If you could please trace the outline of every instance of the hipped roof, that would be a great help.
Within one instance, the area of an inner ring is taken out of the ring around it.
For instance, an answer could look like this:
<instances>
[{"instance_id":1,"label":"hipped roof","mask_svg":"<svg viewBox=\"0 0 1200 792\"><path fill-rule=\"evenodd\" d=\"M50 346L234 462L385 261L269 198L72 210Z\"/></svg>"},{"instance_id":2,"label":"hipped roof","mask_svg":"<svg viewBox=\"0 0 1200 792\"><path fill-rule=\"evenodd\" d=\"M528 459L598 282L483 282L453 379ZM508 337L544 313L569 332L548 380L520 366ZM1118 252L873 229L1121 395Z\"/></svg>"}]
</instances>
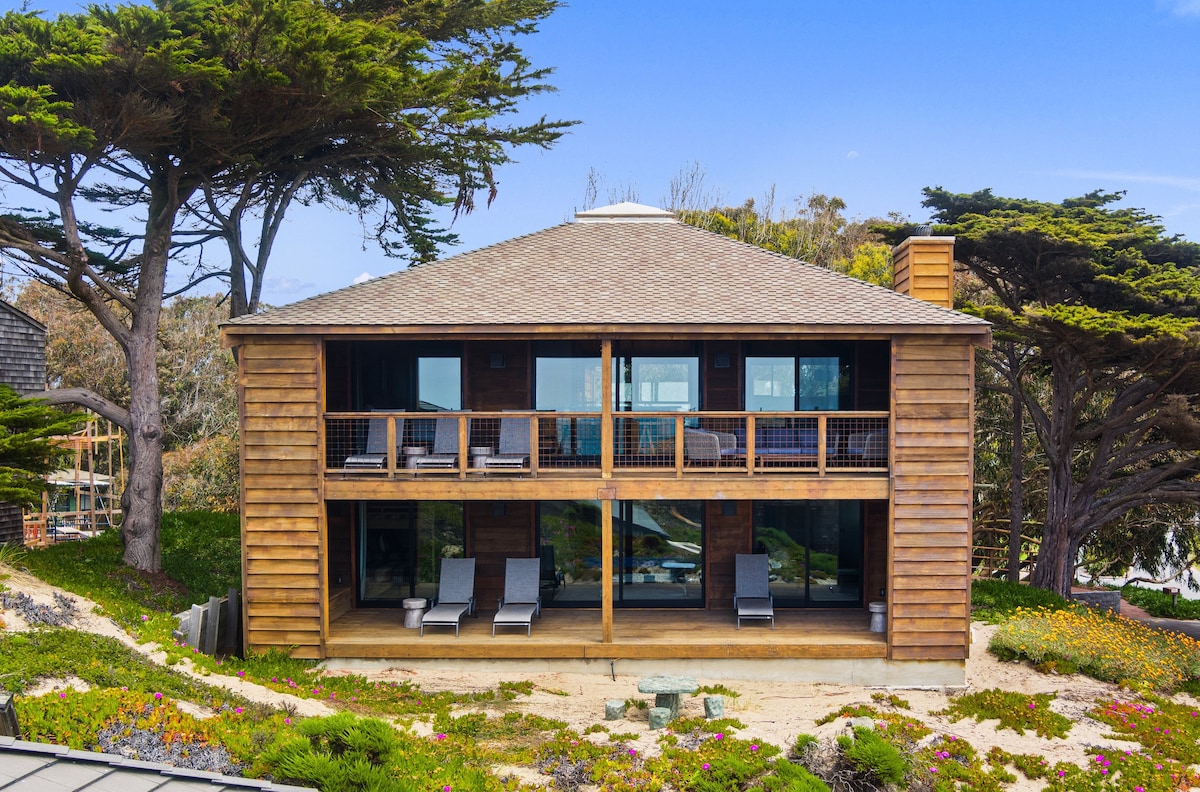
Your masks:
<instances>
[{"instance_id":1,"label":"hipped roof","mask_svg":"<svg viewBox=\"0 0 1200 792\"><path fill-rule=\"evenodd\" d=\"M683 223L666 211L627 203L579 213L574 221L431 263L418 266L225 324L228 333L347 332L392 328L404 331L458 331L605 328L613 332L726 325L769 331L799 327L848 332L929 329L947 332L986 333L987 322Z\"/></svg>"}]
</instances>

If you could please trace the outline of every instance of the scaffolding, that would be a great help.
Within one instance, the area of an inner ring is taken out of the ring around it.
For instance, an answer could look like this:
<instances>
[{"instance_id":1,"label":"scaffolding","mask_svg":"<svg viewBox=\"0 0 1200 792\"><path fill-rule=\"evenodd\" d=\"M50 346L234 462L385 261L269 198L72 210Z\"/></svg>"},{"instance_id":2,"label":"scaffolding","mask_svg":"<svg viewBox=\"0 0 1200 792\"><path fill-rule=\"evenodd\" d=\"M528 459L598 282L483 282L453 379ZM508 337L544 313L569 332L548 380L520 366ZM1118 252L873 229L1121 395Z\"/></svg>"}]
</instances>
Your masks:
<instances>
[{"instance_id":1,"label":"scaffolding","mask_svg":"<svg viewBox=\"0 0 1200 792\"><path fill-rule=\"evenodd\" d=\"M90 413L83 429L71 435L52 438L52 444L69 450L73 466L47 475L48 489L43 493L40 511L29 510L24 513L24 545L39 547L58 542L89 538L119 524L121 516L119 500L125 485L124 434L112 422Z\"/></svg>"}]
</instances>

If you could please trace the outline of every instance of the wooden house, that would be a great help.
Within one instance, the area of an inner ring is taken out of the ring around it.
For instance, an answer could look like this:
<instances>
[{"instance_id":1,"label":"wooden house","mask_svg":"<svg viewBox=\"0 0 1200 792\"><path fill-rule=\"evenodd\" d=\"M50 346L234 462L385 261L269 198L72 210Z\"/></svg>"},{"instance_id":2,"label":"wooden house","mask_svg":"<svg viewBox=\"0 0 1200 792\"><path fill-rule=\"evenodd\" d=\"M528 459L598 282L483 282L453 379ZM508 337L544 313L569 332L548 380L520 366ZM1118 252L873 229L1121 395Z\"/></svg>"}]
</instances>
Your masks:
<instances>
[{"instance_id":1,"label":"wooden house","mask_svg":"<svg viewBox=\"0 0 1200 792\"><path fill-rule=\"evenodd\" d=\"M8 385L22 395L43 391L46 387L46 327L36 320L8 303L0 300L0 383ZM19 504L0 503L0 545L8 543L24 542L22 510Z\"/></svg>"},{"instance_id":2,"label":"wooden house","mask_svg":"<svg viewBox=\"0 0 1200 792\"><path fill-rule=\"evenodd\" d=\"M919 236L896 248L896 292L864 283L681 223L669 212L628 203L577 213L575 221L225 324L223 342L239 351L245 627L248 648L287 647L302 657L402 659L407 666L516 662L520 668L594 665L604 671L663 667L709 674L910 684L961 684L968 650L972 482L973 347L990 343L989 324L951 310L953 238ZM404 628L404 603L436 596L441 558L474 557L477 612L459 631ZM503 591L506 559L540 557L542 606L531 632L493 631L491 616ZM767 553L776 621L736 623L733 608L736 554ZM872 631L868 607L886 602L882 631Z\"/></svg>"}]
</instances>

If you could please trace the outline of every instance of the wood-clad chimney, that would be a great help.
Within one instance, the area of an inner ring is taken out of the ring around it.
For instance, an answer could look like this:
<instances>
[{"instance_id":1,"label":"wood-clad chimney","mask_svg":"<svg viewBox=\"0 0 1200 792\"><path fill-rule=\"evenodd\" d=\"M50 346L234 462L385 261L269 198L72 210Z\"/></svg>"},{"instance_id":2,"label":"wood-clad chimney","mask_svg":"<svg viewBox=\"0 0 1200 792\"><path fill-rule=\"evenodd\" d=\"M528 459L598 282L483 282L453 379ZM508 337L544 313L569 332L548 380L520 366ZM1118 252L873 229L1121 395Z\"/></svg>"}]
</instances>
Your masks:
<instances>
[{"instance_id":1,"label":"wood-clad chimney","mask_svg":"<svg viewBox=\"0 0 1200 792\"><path fill-rule=\"evenodd\" d=\"M954 274L954 256L953 252L955 236L910 236L893 249L894 290L898 292L948 308L953 308Z\"/></svg>"}]
</instances>

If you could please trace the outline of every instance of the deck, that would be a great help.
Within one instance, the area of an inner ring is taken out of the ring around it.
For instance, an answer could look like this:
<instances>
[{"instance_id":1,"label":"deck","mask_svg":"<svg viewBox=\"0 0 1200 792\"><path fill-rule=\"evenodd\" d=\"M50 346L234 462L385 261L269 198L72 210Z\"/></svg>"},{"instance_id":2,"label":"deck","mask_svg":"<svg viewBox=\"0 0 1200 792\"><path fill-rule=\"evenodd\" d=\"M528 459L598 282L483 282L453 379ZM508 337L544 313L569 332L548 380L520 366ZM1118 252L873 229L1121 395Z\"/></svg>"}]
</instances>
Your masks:
<instances>
[{"instance_id":1,"label":"deck","mask_svg":"<svg viewBox=\"0 0 1200 792\"><path fill-rule=\"evenodd\" d=\"M869 632L869 615L864 609L822 610L789 610L776 608L775 630L766 622L744 622L738 631L733 610L664 609L615 611L612 644L602 644L600 610L546 609L534 621L531 635L509 627L492 636L492 611L480 610L478 617L464 617L458 637L451 628L428 628L422 637L419 630L403 628L403 610L363 609L349 612L331 623L325 647L328 658L355 658L598 659L759 658L786 659L886 658L887 650L885 634Z\"/></svg>"}]
</instances>

